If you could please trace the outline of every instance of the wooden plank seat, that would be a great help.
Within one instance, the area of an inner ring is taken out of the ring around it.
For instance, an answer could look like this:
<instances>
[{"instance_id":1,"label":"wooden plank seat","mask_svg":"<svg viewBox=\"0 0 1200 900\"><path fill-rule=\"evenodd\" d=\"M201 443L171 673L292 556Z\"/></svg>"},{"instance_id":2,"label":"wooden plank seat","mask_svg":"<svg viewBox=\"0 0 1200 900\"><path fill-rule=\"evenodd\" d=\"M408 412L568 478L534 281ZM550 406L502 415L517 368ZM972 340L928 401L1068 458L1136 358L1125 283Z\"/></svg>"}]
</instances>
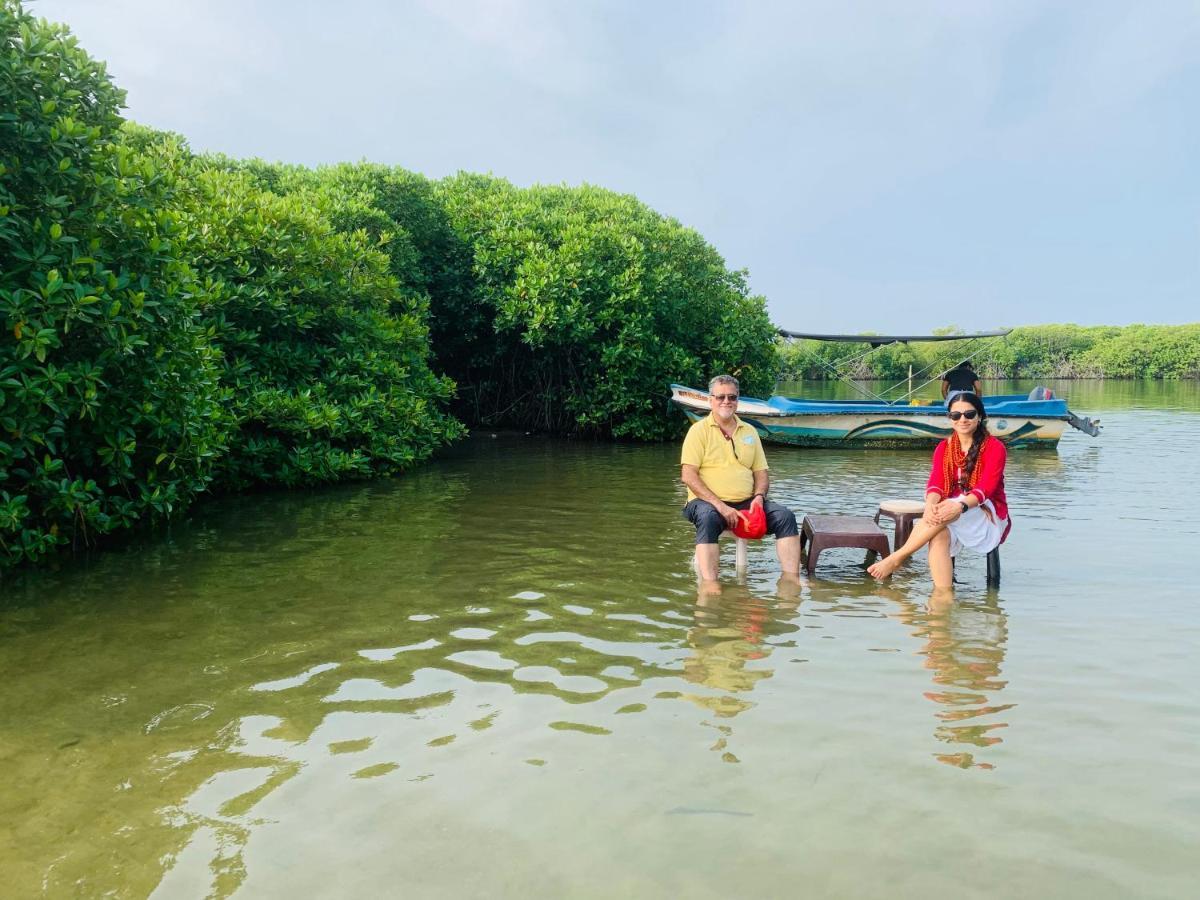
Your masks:
<instances>
[{"instance_id":1,"label":"wooden plank seat","mask_svg":"<svg viewBox=\"0 0 1200 900\"><path fill-rule=\"evenodd\" d=\"M893 549L898 550L907 540L911 534L914 522L922 517L925 506L924 502L900 499L885 499L880 502L873 521L878 524L881 517L888 517L895 523Z\"/></svg>"},{"instance_id":2,"label":"wooden plank seat","mask_svg":"<svg viewBox=\"0 0 1200 900\"><path fill-rule=\"evenodd\" d=\"M802 524L800 538L802 556L808 546L806 565L808 576L813 574L819 557L822 551L833 548L860 548L885 556L890 552L886 533L869 516L811 515L805 515Z\"/></svg>"}]
</instances>

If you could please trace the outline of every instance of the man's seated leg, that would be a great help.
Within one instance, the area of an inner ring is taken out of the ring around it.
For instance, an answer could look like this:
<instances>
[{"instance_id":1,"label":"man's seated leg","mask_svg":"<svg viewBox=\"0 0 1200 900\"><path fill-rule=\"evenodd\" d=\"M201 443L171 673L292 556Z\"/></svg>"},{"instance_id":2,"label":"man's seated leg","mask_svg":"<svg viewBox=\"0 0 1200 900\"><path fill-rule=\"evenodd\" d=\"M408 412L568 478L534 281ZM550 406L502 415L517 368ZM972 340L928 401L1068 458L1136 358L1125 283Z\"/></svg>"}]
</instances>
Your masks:
<instances>
[{"instance_id":1,"label":"man's seated leg","mask_svg":"<svg viewBox=\"0 0 1200 900\"><path fill-rule=\"evenodd\" d=\"M720 534L726 529L727 523L717 510L710 503L695 498L684 507L683 514L696 528L696 559L700 577L706 581L716 581L718 577L718 565L719 553L718 542Z\"/></svg>"},{"instance_id":2,"label":"man's seated leg","mask_svg":"<svg viewBox=\"0 0 1200 900\"><path fill-rule=\"evenodd\" d=\"M798 574L800 565L800 551L799 530L795 514L788 508L767 498L764 505L764 510L766 514L768 531L775 536L777 553L783 572L791 574Z\"/></svg>"}]
</instances>

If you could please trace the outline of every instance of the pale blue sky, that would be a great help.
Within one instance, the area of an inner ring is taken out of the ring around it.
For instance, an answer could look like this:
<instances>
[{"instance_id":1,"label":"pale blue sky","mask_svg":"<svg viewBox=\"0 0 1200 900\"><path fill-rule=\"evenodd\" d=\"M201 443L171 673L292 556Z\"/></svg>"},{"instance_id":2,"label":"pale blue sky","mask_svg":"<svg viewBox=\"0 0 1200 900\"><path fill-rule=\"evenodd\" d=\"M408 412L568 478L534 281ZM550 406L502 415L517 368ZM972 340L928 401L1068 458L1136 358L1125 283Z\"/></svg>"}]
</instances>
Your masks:
<instances>
[{"instance_id":1,"label":"pale blue sky","mask_svg":"<svg viewBox=\"0 0 1200 900\"><path fill-rule=\"evenodd\" d=\"M779 326L806 331L919 331L953 323L965 329L1059 321L1087 324L1200 321L1200 0L1129 2L684 2L276 0L35 0L32 11L69 24L127 92L130 118L186 135L196 149L310 164L367 158L439 177L461 169L492 172L520 184L589 182L632 194L703 233L735 268L747 268Z\"/></svg>"}]
</instances>

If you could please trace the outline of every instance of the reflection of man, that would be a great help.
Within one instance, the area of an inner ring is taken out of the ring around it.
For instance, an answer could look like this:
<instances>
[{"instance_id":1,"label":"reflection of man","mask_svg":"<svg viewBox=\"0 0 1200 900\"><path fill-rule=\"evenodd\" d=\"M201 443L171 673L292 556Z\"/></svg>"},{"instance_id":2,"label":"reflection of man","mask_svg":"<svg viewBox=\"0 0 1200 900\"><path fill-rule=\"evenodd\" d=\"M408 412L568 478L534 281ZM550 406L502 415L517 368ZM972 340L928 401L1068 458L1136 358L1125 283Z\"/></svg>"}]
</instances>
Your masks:
<instances>
[{"instance_id":1,"label":"reflection of man","mask_svg":"<svg viewBox=\"0 0 1200 900\"><path fill-rule=\"evenodd\" d=\"M764 599L756 596L739 597L733 604L723 604L712 596L701 593L694 610L695 626L687 633L687 642L695 652L683 662L683 677L689 681L732 693L752 691L758 680L771 678L773 670L758 668L746 670L747 663L769 657L772 645L763 643L764 630L771 627L770 612ZM732 710L731 715L742 710L732 708L733 698L728 698L721 703Z\"/></svg>"},{"instance_id":2,"label":"reflection of man","mask_svg":"<svg viewBox=\"0 0 1200 900\"><path fill-rule=\"evenodd\" d=\"M722 531L735 526L738 519L737 512L761 504L766 515L768 531L775 536L777 553L784 573L798 576L800 557L799 535L795 516L788 508L767 499L769 476L764 452L757 431L736 417L739 389L737 379L722 374L709 383L710 415L692 425L684 441L682 452L682 480L688 489L688 500L682 514L696 526L696 556L700 578L714 583L718 576L718 538Z\"/></svg>"}]
</instances>

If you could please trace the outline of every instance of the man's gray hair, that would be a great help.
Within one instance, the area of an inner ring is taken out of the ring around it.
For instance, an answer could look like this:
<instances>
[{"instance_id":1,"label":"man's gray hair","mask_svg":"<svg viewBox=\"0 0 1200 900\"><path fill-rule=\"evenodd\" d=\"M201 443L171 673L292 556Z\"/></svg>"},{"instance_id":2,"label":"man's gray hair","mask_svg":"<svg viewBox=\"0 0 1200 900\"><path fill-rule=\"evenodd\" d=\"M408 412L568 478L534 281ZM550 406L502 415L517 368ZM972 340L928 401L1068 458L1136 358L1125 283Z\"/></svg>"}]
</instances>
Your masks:
<instances>
[{"instance_id":1,"label":"man's gray hair","mask_svg":"<svg viewBox=\"0 0 1200 900\"><path fill-rule=\"evenodd\" d=\"M722 374L714 377L710 380L708 388L709 393L712 393L717 386L723 384L730 385L740 393L740 388L738 380L734 377L726 374Z\"/></svg>"}]
</instances>

